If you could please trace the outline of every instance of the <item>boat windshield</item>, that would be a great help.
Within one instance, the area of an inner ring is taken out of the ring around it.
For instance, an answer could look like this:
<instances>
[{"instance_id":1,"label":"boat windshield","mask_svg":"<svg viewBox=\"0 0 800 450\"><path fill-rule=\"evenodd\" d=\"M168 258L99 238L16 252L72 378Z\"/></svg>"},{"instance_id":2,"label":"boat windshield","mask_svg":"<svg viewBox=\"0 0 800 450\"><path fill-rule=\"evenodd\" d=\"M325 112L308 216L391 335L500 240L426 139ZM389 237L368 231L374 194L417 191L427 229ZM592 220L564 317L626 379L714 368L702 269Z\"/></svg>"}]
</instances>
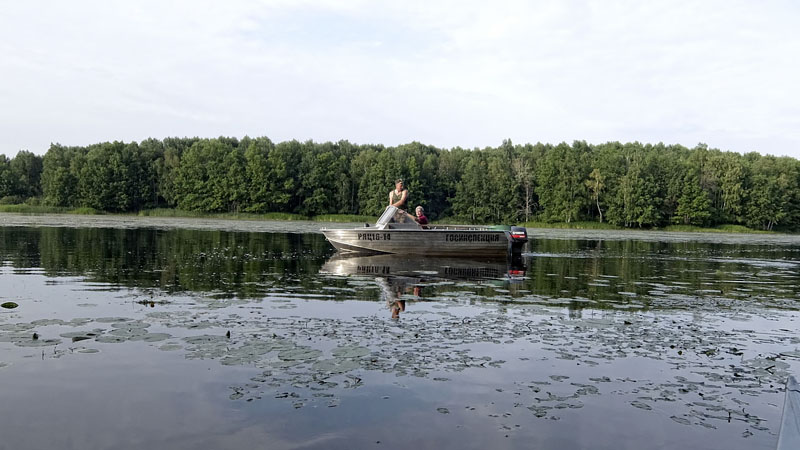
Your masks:
<instances>
[{"instance_id":1,"label":"boat windshield","mask_svg":"<svg viewBox=\"0 0 800 450\"><path fill-rule=\"evenodd\" d=\"M376 224L377 228L383 229L387 224L391 222L397 211L396 206L388 205L385 210L378 220Z\"/></svg>"}]
</instances>

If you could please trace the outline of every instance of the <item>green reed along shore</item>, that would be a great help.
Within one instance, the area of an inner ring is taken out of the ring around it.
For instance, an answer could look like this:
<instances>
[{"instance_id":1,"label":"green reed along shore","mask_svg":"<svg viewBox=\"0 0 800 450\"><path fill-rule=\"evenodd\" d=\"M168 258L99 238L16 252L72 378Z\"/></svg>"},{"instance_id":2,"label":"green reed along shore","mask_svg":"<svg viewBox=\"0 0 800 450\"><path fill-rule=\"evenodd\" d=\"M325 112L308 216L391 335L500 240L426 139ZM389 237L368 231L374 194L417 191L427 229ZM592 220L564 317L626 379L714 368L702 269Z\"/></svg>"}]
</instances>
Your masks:
<instances>
[{"instance_id":1,"label":"green reed along shore","mask_svg":"<svg viewBox=\"0 0 800 450\"><path fill-rule=\"evenodd\" d=\"M104 212L88 207L79 207L75 208L71 207L64 207L37 205L21 204L0 204L0 213L38 214L71 214L92 215L105 214Z\"/></svg>"},{"instance_id":2,"label":"green reed along shore","mask_svg":"<svg viewBox=\"0 0 800 450\"><path fill-rule=\"evenodd\" d=\"M213 219L242 220L269 220L335 222L374 222L375 217L371 216L340 214L327 214L310 217L298 214L276 212L272 213L207 213L166 208L147 209L136 212L126 213L109 213L86 207L74 208L19 204L12 205L0 205L0 213L37 214L37 215L52 214L108 215L127 216L156 217L200 218Z\"/></svg>"}]
</instances>

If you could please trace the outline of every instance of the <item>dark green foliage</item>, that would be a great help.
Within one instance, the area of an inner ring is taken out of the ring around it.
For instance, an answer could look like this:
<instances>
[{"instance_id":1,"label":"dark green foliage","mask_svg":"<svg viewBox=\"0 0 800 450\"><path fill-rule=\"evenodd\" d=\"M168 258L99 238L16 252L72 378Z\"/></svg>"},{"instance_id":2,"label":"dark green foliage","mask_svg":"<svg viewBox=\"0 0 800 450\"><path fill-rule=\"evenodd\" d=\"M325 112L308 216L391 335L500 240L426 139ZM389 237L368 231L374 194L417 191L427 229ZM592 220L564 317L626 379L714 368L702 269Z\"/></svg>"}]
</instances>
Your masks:
<instances>
[{"instance_id":1,"label":"dark green foliage","mask_svg":"<svg viewBox=\"0 0 800 450\"><path fill-rule=\"evenodd\" d=\"M682 190L681 195L678 200L678 205L673 218L673 222L678 224L703 226L707 224L711 216L711 202L708 192L702 188L700 175L697 167L690 167L683 178Z\"/></svg>"},{"instance_id":2,"label":"dark green foliage","mask_svg":"<svg viewBox=\"0 0 800 450\"><path fill-rule=\"evenodd\" d=\"M540 203L544 211L544 219L555 222L562 221L568 223L577 219L587 201L585 181L592 170L586 165L586 155L589 150L587 143L576 141L572 146L562 143L545 153L544 157L539 161L537 174L538 184L547 188L540 189L539 196Z\"/></svg>"},{"instance_id":3,"label":"dark green foliage","mask_svg":"<svg viewBox=\"0 0 800 450\"><path fill-rule=\"evenodd\" d=\"M41 157L27 151L20 151L9 163L10 176L13 187L13 195L24 198L37 197L41 195L41 177L43 166Z\"/></svg>"},{"instance_id":4,"label":"dark green foliage","mask_svg":"<svg viewBox=\"0 0 800 450\"><path fill-rule=\"evenodd\" d=\"M268 180L267 176L269 169L268 157L270 152L274 147L271 141L267 138L258 138L250 143L245 152L246 174L246 178L250 181L247 187L248 193L248 199L246 211L258 213L269 212L268 206L269 202Z\"/></svg>"},{"instance_id":5,"label":"dark green foliage","mask_svg":"<svg viewBox=\"0 0 800 450\"><path fill-rule=\"evenodd\" d=\"M14 193L14 187L13 176L11 172L9 159L4 155L0 155L0 198L11 197Z\"/></svg>"},{"instance_id":6,"label":"dark green foliage","mask_svg":"<svg viewBox=\"0 0 800 450\"><path fill-rule=\"evenodd\" d=\"M268 170L266 174L268 199L267 210L273 212L297 212L299 200L297 193L299 186L298 174L302 153L302 148L300 143L296 141L278 143L269 154L267 161Z\"/></svg>"},{"instance_id":7,"label":"dark green foliage","mask_svg":"<svg viewBox=\"0 0 800 450\"><path fill-rule=\"evenodd\" d=\"M223 161L227 153L233 151L232 147L219 140L202 140L197 142L184 152L177 170L175 180L175 188L178 208L190 211L222 212L226 209L224 178L228 174Z\"/></svg>"},{"instance_id":8,"label":"dark green foliage","mask_svg":"<svg viewBox=\"0 0 800 450\"><path fill-rule=\"evenodd\" d=\"M656 151L650 151L649 146L642 148L639 143L625 145L622 150L625 156L621 166L623 170L614 183L614 193L609 200L608 218L609 222L627 227L637 227L658 225L662 223L662 219L659 207L662 203L664 189L660 182L664 180Z\"/></svg>"},{"instance_id":9,"label":"dark green foliage","mask_svg":"<svg viewBox=\"0 0 800 450\"><path fill-rule=\"evenodd\" d=\"M13 159L0 155L0 203L42 204L48 207L84 208L120 212L164 207L204 213L278 213L312 216L336 214L376 216L384 209L396 178L403 178L409 190L408 210L422 204L429 218L481 223L600 221L623 227L704 226L735 224L761 229L800 229L800 162L792 158L723 152L700 144L692 149L676 145L611 142L593 146L581 141L557 144L515 145L507 139L499 147L469 150L460 148L440 149L415 142L395 147L351 144L347 141L321 143L290 141L275 144L266 137L237 139L222 137L214 139L182 138L150 139L137 143L110 142L84 147L51 146L43 158L23 150Z\"/></svg>"},{"instance_id":10,"label":"dark green foliage","mask_svg":"<svg viewBox=\"0 0 800 450\"><path fill-rule=\"evenodd\" d=\"M78 177L76 164L81 158L86 149L64 147L53 143L43 159L43 170L41 178L41 186L45 204L49 206L76 206L78 199Z\"/></svg>"},{"instance_id":11,"label":"dark green foliage","mask_svg":"<svg viewBox=\"0 0 800 450\"><path fill-rule=\"evenodd\" d=\"M304 144L304 149L301 155L300 171L303 175L300 182L299 196L302 200L299 207L299 213L308 216L339 212L335 205L337 197L342 198L337 191L340 186L337 182L344 170L340 164L340 160L333 154L333 144L328 143L317 145L309 142Z\"/></svg>"},{"instance_id":12,"label":"dark green foliage","mask_svg":"<svg viewBox=\"0 0 800 450\"><path fill-rule=\"evenodd\" d=\"M462 171L462 177L456 186L456 194L453 200L453 209L457 212L457 216L472 222L486 222L491 215L490 198L487 173L488 168L485 156L482 152L474 152L465 158Z\"/></svg>"},{"instance_id":13,"label":"dark green foliage","mask_svg":"<svg viewBox=\"0 0 800 450\"><path fill-rule=\"evenodd\" d=\"M752 153L749 157L753 158L751 181L752 189L749 190L745 204L745 223L751 227L771 230L777 225L781 224L796 227L798 223L798 209L800 205L798 198L798 176L800 176L800 167L797 160L789 158L778 158L771 156L757 158Z\"/></svg>"}]
</instances>

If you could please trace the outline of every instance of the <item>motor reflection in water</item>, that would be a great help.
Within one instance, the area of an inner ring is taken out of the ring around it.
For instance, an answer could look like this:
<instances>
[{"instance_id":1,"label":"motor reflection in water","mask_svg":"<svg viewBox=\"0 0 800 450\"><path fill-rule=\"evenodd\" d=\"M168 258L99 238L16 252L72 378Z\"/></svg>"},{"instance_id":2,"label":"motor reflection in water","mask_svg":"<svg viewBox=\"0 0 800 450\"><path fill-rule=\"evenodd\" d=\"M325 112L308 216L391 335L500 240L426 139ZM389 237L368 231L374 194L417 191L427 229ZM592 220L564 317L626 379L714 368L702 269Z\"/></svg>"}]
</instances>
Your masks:
<instances>
[{"instance_id":1,"label":"motor reflection in water","mask_svg":"<svg viewBox=\"0 0 800 450\"><path fill-rule=\"evenodd\" d=\"M458 280L479 283L514 283L521 282L526 272L525 260L518 255L513 258L489 259L476 260L459 258L413 257L386 254L376 255L366 255L337 253L327 260L320 269L321 273L344 276L374 277L392 318L397 320L406 308L406 302L410 300L423 300L425 284L448 280Z\"/></svg>"}]
</instances>

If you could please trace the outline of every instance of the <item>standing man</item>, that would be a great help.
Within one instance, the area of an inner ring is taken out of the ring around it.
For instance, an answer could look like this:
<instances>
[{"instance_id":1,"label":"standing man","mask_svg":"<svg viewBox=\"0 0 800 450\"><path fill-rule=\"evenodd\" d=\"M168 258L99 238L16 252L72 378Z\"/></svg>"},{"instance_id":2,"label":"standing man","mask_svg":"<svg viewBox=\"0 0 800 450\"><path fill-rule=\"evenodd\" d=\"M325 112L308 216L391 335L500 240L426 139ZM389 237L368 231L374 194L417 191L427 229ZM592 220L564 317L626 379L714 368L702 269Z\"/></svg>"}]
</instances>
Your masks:
<instances>
[{"instance_id":1,"label":"standing man","mask_svg":"<svg viewBox=\"0 0 800 450\"><path fill-rule=\"evenodd\" d=\"M402 179L397 179L395 182L395 189L389 192L389 205L397 207L399 209L404 211L408 195L408 190L404 188L403 181Z\"/></svg>"}]
</instances>

